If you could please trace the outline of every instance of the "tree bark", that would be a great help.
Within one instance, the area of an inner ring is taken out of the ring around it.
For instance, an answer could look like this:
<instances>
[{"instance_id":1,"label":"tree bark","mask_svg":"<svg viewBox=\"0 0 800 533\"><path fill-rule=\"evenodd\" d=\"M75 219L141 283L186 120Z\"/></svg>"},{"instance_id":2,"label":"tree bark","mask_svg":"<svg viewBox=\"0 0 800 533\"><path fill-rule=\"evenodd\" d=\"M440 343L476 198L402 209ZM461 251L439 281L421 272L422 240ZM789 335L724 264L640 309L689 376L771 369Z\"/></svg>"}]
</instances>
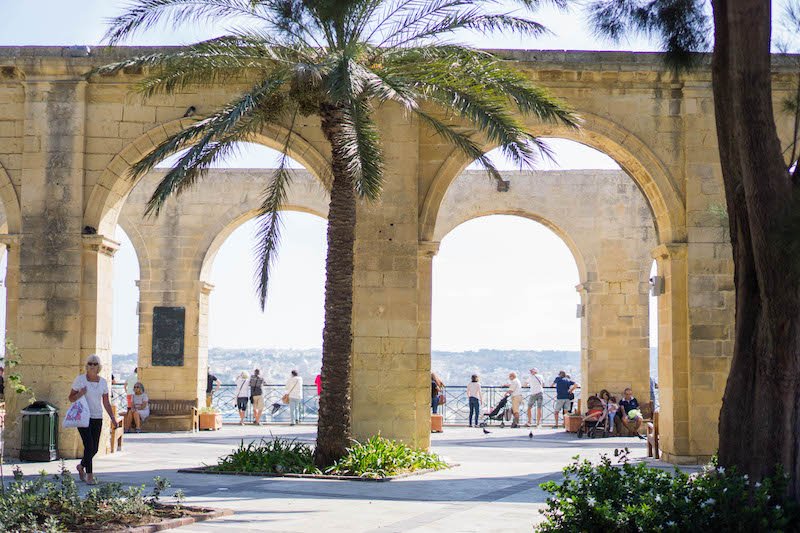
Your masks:
<instances>
[{"instance_id":1,"label":"tree bark","mask_svg":"<svg viewBox=\"0 0 800 533\"><path fill-rule=\"evenodd\" d=\"M771 7L769 0L714 0L715 44L712 70L717 133L728 211L735 272L736 306L735 345L719 423L719 459L722 466L736 466L756 480L772 474L778 464L791 476L790 493L795 499L800 496L800 473L798 469L800 397L798 387L800 376L800 275L797 268L800 261L795 252L800 236L792 226L793 212L797 209L796 192L782 156L773 113L770 60Z\"/></svg>"},{"instance_id":2,"label":"tree bark","mask_svg":"<svg viewBox=\"0 0 800 533\"><path fill-rule=\"evenodd\" d=\"M315 453L315 463L320 469L329 466L344 455L351 439L351 365L354 251L356 216L356 200L354 184L346 169L340 133L344 115L340 108L324 104L320 110L322 131L332 146L332 178L328 219L325 297L325 321L323 333L322 362L322 392L320 396L319 415Z\"/></svg>"}]
</instances>

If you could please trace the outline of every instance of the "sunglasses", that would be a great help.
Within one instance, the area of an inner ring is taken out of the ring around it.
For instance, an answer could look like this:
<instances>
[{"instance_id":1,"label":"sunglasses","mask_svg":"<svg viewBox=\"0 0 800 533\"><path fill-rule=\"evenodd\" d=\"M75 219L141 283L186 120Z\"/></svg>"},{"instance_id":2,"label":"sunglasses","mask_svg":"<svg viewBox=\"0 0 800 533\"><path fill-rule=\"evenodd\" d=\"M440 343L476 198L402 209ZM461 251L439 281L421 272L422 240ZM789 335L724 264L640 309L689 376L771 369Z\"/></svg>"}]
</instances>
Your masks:
<instances>
[{"instance_id":1,"label":"sunglasses","mask_svg":"<svg viewBox=\"0 0 800 533\"><path fill-rule=\"evenodd\" d=\"M96 362L88 362L87 365L90 366L98 366L98 363Z\"/></svg>"}]
</instances>

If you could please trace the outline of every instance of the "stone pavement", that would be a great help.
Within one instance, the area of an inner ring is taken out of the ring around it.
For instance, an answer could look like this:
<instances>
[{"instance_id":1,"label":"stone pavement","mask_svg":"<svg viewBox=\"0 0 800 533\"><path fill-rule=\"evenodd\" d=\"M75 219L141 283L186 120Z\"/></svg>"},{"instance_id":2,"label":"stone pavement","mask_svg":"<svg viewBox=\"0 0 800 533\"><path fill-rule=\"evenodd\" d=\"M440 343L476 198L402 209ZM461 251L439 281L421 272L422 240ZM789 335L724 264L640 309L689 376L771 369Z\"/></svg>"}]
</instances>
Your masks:
<instances>
[{"instance_id":1,"label":"stone pavement","mask_svg":"<svg viewBox=\"0 0 800 533\"><path fill-rule=\"evenodd\" d=\"M226 529L232 532L258 531L301 532L335 531L360 532L466 532L475 531L530 532L547 497L537 484L550 479L560 479L560 471L576 454L588 458L596 458L617 448L628 447L634 459L646 456L644 442L635 438L579 439L561 430L534 430L534 439L528 439L528 429L490 428L491 434L485 435L478 429L448 427L444 433L433 436L433 450L458 467L447 470L383 483L228 476L176 473L178 468L214 463L218 457L231 451L243 439L247 441L272 434L308 441L315 439L314 426L226 426L220 432L145 434L126 434L123 452L97 459L95 469L99 480L151 485L154 476L164 476L172 482L172 489L183 489L189 504L234 509L234 516L182 528L183 533ZM56 471L59 463L22 463L24 474L34 474L41 470ZM66 463L73 472L76 460Z\"/></svg>"}]
</instances>

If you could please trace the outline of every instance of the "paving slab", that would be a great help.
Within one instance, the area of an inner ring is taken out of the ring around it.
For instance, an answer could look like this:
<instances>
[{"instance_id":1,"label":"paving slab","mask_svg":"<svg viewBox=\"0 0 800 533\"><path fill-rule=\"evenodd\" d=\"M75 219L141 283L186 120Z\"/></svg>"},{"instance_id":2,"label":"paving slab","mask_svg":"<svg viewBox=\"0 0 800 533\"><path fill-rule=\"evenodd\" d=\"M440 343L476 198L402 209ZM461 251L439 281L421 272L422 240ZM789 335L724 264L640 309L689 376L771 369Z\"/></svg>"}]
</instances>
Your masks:
<instances>
[{"instance_id":1,"label":"paving slab","mask_svg":"<svg viewBox=\"0 0 800 533\"><path fill-rule=\"evenodd\" d=\"M187 495L187 504L232 509L235 515L181 528L182 533L215 530L297 532L340 531L349 532L470 532L475 531L530 532L533 524L541 520L539 511L544 505L546 494L537 486L545 480L561 478L561 469L577 455L596 460L603 454L612 454L615 448L629 448L633 460L644 459L646 452L643 441L632 438L580 439L561 430L535 429L531 440L528 429L492 429L489 435L473 428L446 428L445 433L432 435L432 450L457 466L447 470L380 483L350 481L226 476L178 473L179 468L212 464L243 442L278 436L314 442L316 429L311 426L226 426L221 431L195 433L129 434L125 436L123 452L95 459L95 471L99 481L151 486L154 476L166 477L173 483L168 495L179 489ZM59 463L20 463L25 475L57 471ZM72 472L77 461L70 460L65 462Z\"/></svg>"}]
</instances>

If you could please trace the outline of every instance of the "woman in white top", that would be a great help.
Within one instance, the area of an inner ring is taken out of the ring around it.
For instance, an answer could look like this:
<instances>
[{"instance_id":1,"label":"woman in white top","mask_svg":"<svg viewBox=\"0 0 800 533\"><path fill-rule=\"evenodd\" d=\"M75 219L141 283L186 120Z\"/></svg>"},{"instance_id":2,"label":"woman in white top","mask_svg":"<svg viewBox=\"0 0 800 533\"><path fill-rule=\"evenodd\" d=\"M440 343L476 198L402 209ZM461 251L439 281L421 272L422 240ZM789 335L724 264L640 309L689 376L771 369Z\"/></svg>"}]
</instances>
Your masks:
<instances>
[{"instance_id":1,"label":"woman in white top","mask_svg":"<svg viewBox=\"0 0 800 533\"><path fill-rule=\"evenodd\" d=\"M291 370L291 376L287 382L285 390L285 395L288 395L290 410L290 425L294 425L300 422L301 414L301 406L303 395L303 382L301 377L299 377L297 370Z\"/></svg>"},{"instance_id":2,"label":"woman in white top","mask_svg":"<svg viewBox=\"0 0 800 533\"><path fill-rule=\"evenodd\" d=\"M132 407L128 412L126 416L128 418L126 427L135 428L136 432L141 432L142 424L150 416L149 399L141 382L137 382L134 386L134 392L132 396Z\"/></svg>"},{"instance_id":3,"label":"woman in white top","mask_svg":"<svg viewBox=\"0 0 800 533\"><path fill-rule=\"evenodd\" d=\"M482 395L481 386L479 382L479 377L476 373L471 376L471 381L467 386L466 390L469 403L469 427L473 427L473 412L474 414L474 426L478 427L479 423L478 421L480 413L480 408L482 401Z\"/></svg>"},{"instance_id":4,"label":"woman in white top","mask_svg":"<svg viewBox=\"0 0 800 533\"><path fill-rule=\"evenodd\" d=\"M244 425L244 421L247 409L248 402L251 395L250 382L249 375L246 371L242 371L235 381L236 389L236 400L237 406L240 416L240 425Z\"/></svg>"},{"instance_id":5,"label":"woman in white top","mask_svg":"<svg viewBox=\"0 0 800 533\"><path fill-rule=\"evenodd\" d=\"M111 420L112 429L116 429L117 425L109 399L109 386L106 380L99 375L102 368L101 359L96 355L92 354L87 358L86 367L86 373L76 377L72 385L68 400L73 403L84 397L89 405L90 422L88 427L78 429L84 448L84 454L80 463L76 467L81 480L91 484L96 484L93 474L93 467L92 460L98 451L103 419L103 408L107 412Z\"/></svg>"}]
</instances>

